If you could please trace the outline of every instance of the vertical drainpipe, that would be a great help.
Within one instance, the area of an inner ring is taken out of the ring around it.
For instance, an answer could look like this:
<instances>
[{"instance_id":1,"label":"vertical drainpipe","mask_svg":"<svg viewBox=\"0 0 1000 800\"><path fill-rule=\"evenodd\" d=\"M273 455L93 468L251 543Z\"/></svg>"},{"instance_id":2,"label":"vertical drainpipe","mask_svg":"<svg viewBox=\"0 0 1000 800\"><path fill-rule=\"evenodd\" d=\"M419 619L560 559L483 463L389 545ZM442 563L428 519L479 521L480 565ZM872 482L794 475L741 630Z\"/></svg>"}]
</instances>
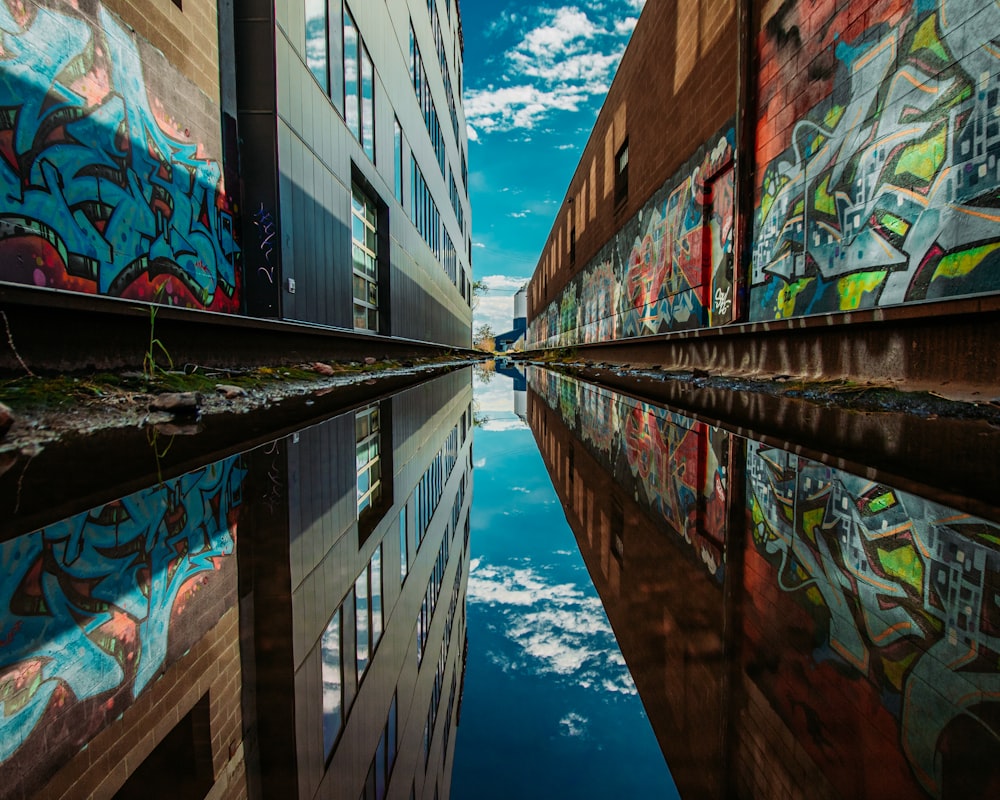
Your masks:
<instances>
[{"instance_id":1,"label":"vertical drainpipe","mask_svg":"<svg viewBox=\"0 0 1000 800\"><path fill-rule=\"evenodd\" d=\"M746 478L748 445L745 439L731 435L729 450L724 586L724 664L723 706L727 711L723 721L722 746L725 779L724 796L739 796L739 753L741 706L744 701L742 660L743 622L743 605L745 601L744 563L748 532ZM749 290L752 272L754 195L756 151L758 54L756 47L761 0L737 3L738 53L735 198L736 202L734 226L735 250L734 323L745 322L749 317Z\"/></svg>"},{"instance_id":2,"label":"vertical drainpipe","mask_svg":"<svg viewBox=\"0 0 1000 800\"><path fill-rule=\"evenodd\" d=\"M749 289L752 269L756 131L757 123L757 86L758 64L756 44L760 0L737 3L738 48L737 53L738 64L736 108L736 153L734 242L735 246L735 274L733 322L747 322L749 307Z\"/></svg>"}]
</instances>

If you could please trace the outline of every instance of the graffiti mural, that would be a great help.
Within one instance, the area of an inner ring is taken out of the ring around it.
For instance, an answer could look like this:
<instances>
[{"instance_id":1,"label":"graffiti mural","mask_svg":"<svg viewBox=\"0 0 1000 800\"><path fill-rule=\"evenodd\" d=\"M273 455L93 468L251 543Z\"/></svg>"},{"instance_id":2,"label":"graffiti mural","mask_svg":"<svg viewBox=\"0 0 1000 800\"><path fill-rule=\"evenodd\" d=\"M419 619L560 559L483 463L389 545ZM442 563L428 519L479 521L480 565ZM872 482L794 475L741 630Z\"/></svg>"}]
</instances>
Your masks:
<instances>
[{"instance_id":1,"label":"graffiti mural","mask_svg":"<svg viewBox=\"0 0 1000 800\"><path fill-rule=\"evenodd\" d=\"M730 461L729 434L725 431L653 405L544 369L530 368L527 375L533 389L603 464L625 485L626 490L681 537L711 574L721 581L723 574L728 465Z\"/></svg>"},{"instance_id":2,"label":"graffiti mural","mask_svg":"<svg viewBox=\"0 0 1000 800\"><path fill-rule=\"evenodd\" d=\"M3 578L0 582L0 766L17 753L35 730L46 725L49 742L68 738L77 750L108 720L116 718L167 666L168 648L181 621L190 628L187 615L198 594L210 588L212 577L233 554L244 472L236 456L23 536L0 544ZM71 724L68 715L76 709L86 719Z\"/></svg>"},{"instance_id":3,"label":"graffiti mural","mask_svg":"<svg viewBox=\"0 0 1000 800\"><path fill-rule=\"evenodd\" d=\"M733 319L734 131L732 127L701 149L671 180L667 182L575 278L569 282L557 300L535 318L529 328L529 339L537 346L567 346L616 338L642 336L674 330L724 324Z\"/></svg>"},{"instance_id":4,"label":"graffiti mural","mask_svg":"<svg viewBox=\"0 0 1000 800\"><path fill-rule=\"evenodd\" d=\"M142 62L136 38L99 4L95 18L84 15L70 2L54 7L0 1L0 238L0 280L226 312L238 312L240 301L236 262L238 253L220 163L207 157L168 116L161 103L151 96L145 77L151 66Z\"/></svg>"},{"instance_id":5,"label":"graffiti mural","mask_svg":"<svg viewBox=\"0 0 1000 800\"><path fill-rule=\"evenodd\" d=\"M926 500L759 443L748 442L747 471L748 501L752 532L746 562L748 670L843 796L873 796L885 785L918 785L931 796L990 796L990 792L959 775L963 754L979 760L975 780L1000 781L995 756L1000 736L1000 530L998 526ZM983 768L983 747L994 754L991 768Z\"/></svg>"},{"instance_id":6,"label":"graffiti mural","mask_svg":"<svg viewBox=\"0 0 1000 800\"><path fill-rule=\"evenodd\" d=\"M859 2L784 2L761 34L761 111L758 129L758 175L750 318L760 320L895 304L1000 290L1000 53L994 37L1000 28L1000 7L994 2L924 0L869 3L866 13L858 14ZM790 104L789 97L812 104L804 110ZM794 112L794 125L784 123L788 111Z\"/></svg>"}]
</instances>

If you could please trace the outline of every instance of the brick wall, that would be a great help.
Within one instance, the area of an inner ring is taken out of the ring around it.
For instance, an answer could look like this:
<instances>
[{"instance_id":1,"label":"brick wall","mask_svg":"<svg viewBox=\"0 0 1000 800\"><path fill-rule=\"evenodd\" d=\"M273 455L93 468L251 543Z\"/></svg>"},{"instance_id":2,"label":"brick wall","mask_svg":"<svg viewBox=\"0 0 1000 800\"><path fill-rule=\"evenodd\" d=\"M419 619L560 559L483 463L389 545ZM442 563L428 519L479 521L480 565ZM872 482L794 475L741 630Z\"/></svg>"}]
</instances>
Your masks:
<instances>
[{"instance_id":1,"label":"brick wall","mask_svg":"<svg viewBox=\"0 0 1000 800\"><path fill-rule=\"evenodd\" d=\"M735 112L737 63L735 3L730 0L700 0L682 3L650 2L643 11L565 197L528 289L528 317L533 318L553 300L564 286L646 202ZM629 180L627 201L616 205L614 194L614 159L627 136L629 144ZM570 265L570 240L573 227L576 233L575 264Z\"/></svg>"},{"instance_id":2,"label":"brick wall","mask_svg":"<svg viewBox=\"0 0 1000 800\"><path fill-rule=\"evenodd\" d=\"M42 795L50 800L77 798L110 798L120 789L127 779L200 699L208 698L208 730L197 731L195 745L210 746L213 786L207 797L220 800L247 797L243 758L238 621L238 611L231 607L214 628L209 631L146 692L118 718L99 733L45 785ZM195 764L177 764L178 773L197 768Z\"/></svg>"},{"instance_id":3,"label":"brick wall","mask_svg":"<svg viewBox=\"0 0 1000 800\"><path fill-rule=\"evenodd\" d=\"M217 9L214 0L185 0L183 12L170 0L76 4L67 0L27 1L12 13L3 48L17 55L0 63L0 89L7 112L0 121L3 239L0 243L0 281L231 313L239 311L242 280L237 274L232 212L222 167ZM53 94L63 98L65 103L46 102Z\"/></svg>"},{"instance_id":4,"label":"brick wall","mask_svg":"<svg viewBox=\"0 0 1000 800\"><path fill-rule=\"evenodd\" d=\"M996 200L1000 179L1000 59L990 41L1000 25L1000 10L994 2L919 3L908 0L772 0L763 4L758 42L759 60L753 261L750 280L750 320L764 320L875 307L1000 291L1000 205Z\"/></svg>"},{"instance_id":5,"label":"brick wall","mask_svg":"<svg viewBox=\"0 0 1000 800\"><path fill-rule=\"evenodd\" d=\"M104 0L104 6L116 14L132 27L137 34L163 53L168 61L203 92L217 106L219 97L219 54L217 1L213 0L183 0L180 8L171 0Z\"/></svg>"}]
</instances>

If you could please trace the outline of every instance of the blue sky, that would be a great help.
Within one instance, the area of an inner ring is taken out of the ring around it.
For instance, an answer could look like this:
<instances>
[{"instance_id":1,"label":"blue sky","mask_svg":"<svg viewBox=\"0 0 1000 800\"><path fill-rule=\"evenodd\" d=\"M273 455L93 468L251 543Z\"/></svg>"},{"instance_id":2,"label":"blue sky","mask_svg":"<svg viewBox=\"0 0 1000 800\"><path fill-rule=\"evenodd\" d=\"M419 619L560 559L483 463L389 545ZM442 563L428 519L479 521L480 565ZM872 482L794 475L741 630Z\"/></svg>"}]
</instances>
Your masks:
<instances>
[{"instance_id":1,"label":"blue sky","mask_svg":"<svg viewBox=\"0 0 1000 800\"><path fill-rule=\"evenodd\" d=\"M511 328L514 292L529 279L645 0L601 0L528 4L520 0L460 0L464 38L464 102L469 134L469 187L473 224L473 268L475 278L485 280L490 290L474 312L474 328L486 321L499 333Z\"/></svg>"},{"instance_id":2,"label":"blue sky","mask_svg":"<svg viewBox=\"0 0 1000 800\"><path fill-rule=\"evenodd\" d=\"M467 607L469 649L451 792L452 800L506 800L510 798L539 798L678 797L672 779L602 604L593 585L529 427L515 415L511 380L501 374L485 385L476 374L473 380L476 408L488 421L474 430L474 474Z\"/></svg>"}]
</instances>

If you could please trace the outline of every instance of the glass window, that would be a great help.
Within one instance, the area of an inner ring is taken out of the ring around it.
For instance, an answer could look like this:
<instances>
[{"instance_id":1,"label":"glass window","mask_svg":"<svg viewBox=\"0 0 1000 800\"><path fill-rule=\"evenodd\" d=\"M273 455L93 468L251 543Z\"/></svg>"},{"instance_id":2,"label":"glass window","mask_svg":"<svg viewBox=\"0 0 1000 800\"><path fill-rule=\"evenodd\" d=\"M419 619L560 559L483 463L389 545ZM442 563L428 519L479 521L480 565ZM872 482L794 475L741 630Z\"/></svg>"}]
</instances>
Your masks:
<instances>
[{"instance_id":1,"label":"glass window","mask_svg":"<svg viewBox=\"0 0 1000 800\"><path fill-rule=\"evenodd\" d=\"M403 157L402 134L401 126L398 119L394 119L394 195L397 201L401 204L403 203Z\"/></svg>"},{"instance_id":2,"label":"glass window","mask_svg":"<svg viewBox=\"0 0 1000 800\"><path fill-rule=\"evenodd\" d=\"M372 557L369 567L371 587L371 646L373 651L380 640L383 629L381 559L382 548L380 544Z\"/></svg>"},{"instance_id":3,"label":"glass window","mask_svg":"<svg viewBox=\"0 0 1000 800\"><path fill-rule=\"evenodd\" d=\"M356 329L379 331L378 264L377 209L375 203L357 184L352 184L352 256L354 276L353 284L354 306L354 325Z\"/></svg>"},{"instance_id":4,"label":"glass window","mask_svg":"<svg viewBox=\"0 0 1000 800\"><path fill-rule=\"evenodd\" d=\"M356 616L356 651L357 673L360 680L368 666L370 654L369 643L369 623L368 582L368 570L366 569L357 579L355 583L355 590L356 602L355 606Z\"/></svg>"},{"instance_id":5,"label":"glass window","mask_svg":"<svg viewBox=\"0 0 1000 800\"><path fill-rule=\"evenodd\" d=\"M400 560L400 580L401 584L405 580L408 571L409 555L407 528L407 507L406 506L400 511L399 522Z\"/></svg>"},{"instance_id":6,"label":"glass window","mask_svg":"<svg viewBox=\"0 0 1000 800\"><path fill-rule=\"evenodd\" d=\"M615 164L615 179L614 192L615 204L620 203L626 200L628 195L628 179L629 145L627 137L616 155Z\"/></svg>"},{"instance_id":7,"label":"glass window","mask_svg":"<svg viewBox=\"0 0 1000 800\"><path fill-rule=\"evenodd\" d=\"M360 44L358 31L350 14L345 4L343 18L344 54L345 120L348 128L357 139L361 140L360 117L360 58Z\"/></svg>"},{"instance_id":8,"label":"glass window","mask_svg":"<svg viewBox=\"0 0 1000 800\"><path fill-rule=\"evenodd\" d=\"M327 0L305 0L305 43L307 67L328 95L330 91L330 81L328 65L329 51L327 8Z\"/></svg>"},{"instance_id":9,"label":"glass window","mask_svg":"<svg viewBox=\"0 0 1000 800\"><path fill-rule=\"evenodd\" d=\"M361 51L361 69L362 89L361 98L362 112L361 116L362 124L362 133L361 138L363 149L371 161L375 163L375 123L374 100L374 75L373 64L366 48L362 46Z\"/></svg>"},{"instance_id":10,"label":"glass window","mask_svg":"<svg viewBox=\"0 0 1000 800\"><path fill-rule=\"evenodd\" d=\"M338 608L331 619L321 638L323 728L324 748L325 755L329 753L340 730L342 722L343 696L343 678L341 626L342 609Z\"/></svg>"},{"instance_id":11,"label":"glass window","mask_svg":"<svg viewBox=\"0 0 1000 800\"><path fill-rule=\"evenodd\" d=\"M380 432L378 405L356 412L356 439L357 500L359 517L362 511L381 500Z\"/></svg>"}]
</instances>

